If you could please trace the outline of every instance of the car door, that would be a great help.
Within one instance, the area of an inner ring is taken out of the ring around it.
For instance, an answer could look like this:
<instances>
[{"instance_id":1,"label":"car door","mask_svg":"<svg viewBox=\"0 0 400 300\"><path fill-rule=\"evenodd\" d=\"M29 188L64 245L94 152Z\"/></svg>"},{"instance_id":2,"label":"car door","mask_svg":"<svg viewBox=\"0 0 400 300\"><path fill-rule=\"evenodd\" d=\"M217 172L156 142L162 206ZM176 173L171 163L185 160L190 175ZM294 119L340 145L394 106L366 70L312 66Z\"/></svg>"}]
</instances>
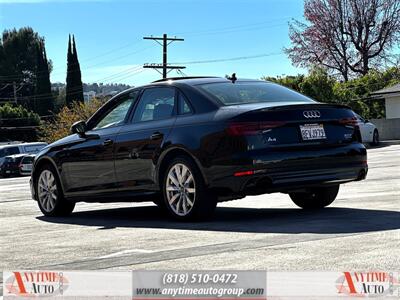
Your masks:
<instances>
[{"instance_id":1,"label":"car door","mask_svg":"<svg viewBox=\"0 0 400 300\"><path fill-rule=\"evenodd\" d=\"M67 196L82 196L92 194L98 194L106 192L111 192L116 189L116 181L114 163L114 143L118 132L126 121L135 98L135 97L129 94L125 94L113 100L100 110L99 115L96 114L88 123L88 129L82 137L77 135L77 139L70 144L61 155L63 160L62 167L62 177L65 191Z\"/></svg>"},{"instance_id":2,"label":"car door","mask_svg":"<svg viewBox=\"0 0 400 300\"><path fill-rule=\"evenodd\" d=\"M157 188L154 183L154 175L156 159L173 126L176 119L176 92L174 87L152 87L144 89L140 98L137 102L131 123L123 125L117 137L115 148L115 161L116 177L121 191L148 191Z\"/></svg>"}]
</instances>

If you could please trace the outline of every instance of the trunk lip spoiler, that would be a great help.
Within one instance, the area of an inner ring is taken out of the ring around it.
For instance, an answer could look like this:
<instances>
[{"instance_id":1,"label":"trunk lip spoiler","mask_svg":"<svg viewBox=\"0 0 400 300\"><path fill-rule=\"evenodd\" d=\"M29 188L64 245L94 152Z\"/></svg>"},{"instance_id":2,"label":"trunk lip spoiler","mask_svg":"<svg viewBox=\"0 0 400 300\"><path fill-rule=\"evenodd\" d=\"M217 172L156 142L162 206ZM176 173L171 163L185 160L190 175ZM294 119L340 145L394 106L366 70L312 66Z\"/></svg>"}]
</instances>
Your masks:
<instances>
[{"instance_id":1,"label":"trunk lip spoiler","mask_svg":"<svg viewBox=\"0 0 400 300\"><path fill-rule=\"evenodd\" d=\"M330 108L339 108L352 110L349 106L341 104L324 103L316 102L317 103L298 104L288 105L278 106L268 107L257 109L260 111L282 110L292 109L299 108L305 109Z\"/></svg>"}]
</instances>

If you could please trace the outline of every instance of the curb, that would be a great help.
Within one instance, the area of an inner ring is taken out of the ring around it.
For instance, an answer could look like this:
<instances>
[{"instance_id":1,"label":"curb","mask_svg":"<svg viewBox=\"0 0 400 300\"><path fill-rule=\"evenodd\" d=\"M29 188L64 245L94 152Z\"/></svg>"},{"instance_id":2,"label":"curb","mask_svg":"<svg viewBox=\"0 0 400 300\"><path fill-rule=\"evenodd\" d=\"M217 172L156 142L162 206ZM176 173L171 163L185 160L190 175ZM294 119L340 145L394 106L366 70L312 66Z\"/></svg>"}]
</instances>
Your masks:
<instances>
[{"instance_id":1,"label":"curb","mask_svg":"<svg viewBox=\"0 0 400 300\"><path fill-rule=\"evenodd\" d=\"M387 140L383 141L380 141L380 144L385 145L400 145L400 140Z\"/></svg>"}]
</instances>

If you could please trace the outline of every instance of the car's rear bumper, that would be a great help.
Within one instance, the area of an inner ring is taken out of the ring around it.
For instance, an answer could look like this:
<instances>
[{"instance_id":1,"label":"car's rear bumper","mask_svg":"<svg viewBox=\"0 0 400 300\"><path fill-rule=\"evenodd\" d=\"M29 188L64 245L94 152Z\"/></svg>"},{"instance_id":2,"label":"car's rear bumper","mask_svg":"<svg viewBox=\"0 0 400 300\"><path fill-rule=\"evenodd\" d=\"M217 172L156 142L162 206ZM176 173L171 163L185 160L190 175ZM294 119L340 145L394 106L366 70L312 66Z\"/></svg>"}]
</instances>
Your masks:
<instances>
[{"instance_id":1,"label":"car's rear bumper","mask_svg":"<svg viewBox=\"0 0 400 300\"><path fill-rule=\"evenodd\" d=\"M364 179L368 171L366 147L359 143L355 143L344 146L303 150L281 149L277 150L271 149L252 151L228 159L212 169L213 176L208 178L209 186L222 196L234 195L236 197L274 192L287 192L314 186L337 184ZM251 174L242 174L247 171Z\"/></svg>"}]
</instances>

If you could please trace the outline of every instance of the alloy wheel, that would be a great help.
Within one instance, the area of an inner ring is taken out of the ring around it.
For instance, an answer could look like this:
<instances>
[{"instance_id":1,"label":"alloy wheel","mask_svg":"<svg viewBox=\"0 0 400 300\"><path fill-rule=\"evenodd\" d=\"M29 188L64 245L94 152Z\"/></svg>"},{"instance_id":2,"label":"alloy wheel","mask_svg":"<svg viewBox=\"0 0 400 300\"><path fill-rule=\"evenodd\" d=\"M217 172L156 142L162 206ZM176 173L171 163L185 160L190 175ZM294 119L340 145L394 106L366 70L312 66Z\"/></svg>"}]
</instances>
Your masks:
<instances>
[{"instance_id":1,"label":"alloy wheel","mask_svg":"<svg viewBox=\"0 0 400 300\"><path fill-rule=\"evenodd\" d=\"M166 185L165 186L168 203L173 212L177 215L181 216L185 216L189 214L193 207L196 199L196 190L195 181L192 173L188 167L181 163L177 163L171 167L168 173Z\"/></svg>"},{"instance_id":2,"label":"alloy wheel","mask_svg":"<svg viewBox=\"0 0 400 300\"><path fill-rule=\"evenodd\" d=\"M38 180L38 199L40 203L42 208L47 212L51 212L55 209L58 194L56 181L54 176L51 171L47 170L43 170Z\"/></svg>"}]
</instances>

